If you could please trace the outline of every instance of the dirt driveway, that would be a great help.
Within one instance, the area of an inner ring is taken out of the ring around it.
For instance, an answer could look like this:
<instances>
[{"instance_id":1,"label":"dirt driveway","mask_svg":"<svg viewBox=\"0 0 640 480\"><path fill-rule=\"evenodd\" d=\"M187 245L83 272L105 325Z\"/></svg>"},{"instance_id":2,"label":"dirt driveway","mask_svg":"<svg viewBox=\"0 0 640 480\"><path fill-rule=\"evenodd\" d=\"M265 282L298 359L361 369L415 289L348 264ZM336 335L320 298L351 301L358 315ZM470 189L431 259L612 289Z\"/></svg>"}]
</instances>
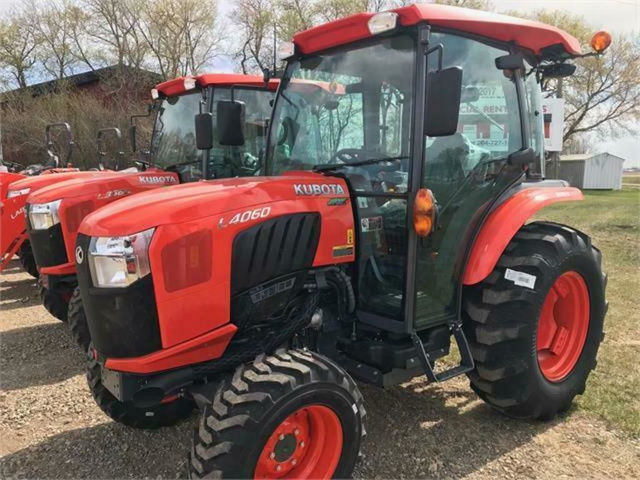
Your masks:
<instances>
[{"instance_id":1,"label":"dirt driveway","mask_svg":"<svg viewBox=\"0 0 640 480\"><path fill-rule=\"evenodd\" d=\"M86 386L82 356L68 338L66 326L48 315L40 304L34 281L15 266L0 277L0 451L3 478L176 478L186 475L186 459L196 415L176 427L152 431L137 431L112 422L95 405ZM475 397L464 378L439 385L427 385L421 378L409 384L384 391L362 385L368 414L366 443L354 476L367 478L640 478L640 442L610 429L601 422L579 411L547 424L513 421L493 412Z\"/></svg>"}]
</instances>

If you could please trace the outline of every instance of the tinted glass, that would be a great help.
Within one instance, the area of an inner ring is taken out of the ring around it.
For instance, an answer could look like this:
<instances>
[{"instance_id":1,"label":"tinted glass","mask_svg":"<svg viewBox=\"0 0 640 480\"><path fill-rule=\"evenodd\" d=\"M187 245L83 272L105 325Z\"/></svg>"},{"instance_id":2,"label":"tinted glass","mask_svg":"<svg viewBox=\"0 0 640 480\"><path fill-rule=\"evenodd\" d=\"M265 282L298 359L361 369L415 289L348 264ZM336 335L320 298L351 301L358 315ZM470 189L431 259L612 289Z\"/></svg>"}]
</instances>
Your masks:
<instances>
[{"instance_id":1,"label":"tinted glass","mask_svg":"<svg viewBox=\"0 0 640 480\"><path fill-rule=\"evenodd\" d=\"M449 34L433 33L430 40L433 44L442 43L444 47L444 67L459 66L463 68L463 93L458 130L454 135L427 139L423 169L423 186L432 190L438 206L438 228L428 237L419 242L417 254L417 274L416 323L418 327L453 318L456 314L457 286L462 270L462 263L470 233L483 210L515 179L521 176L522 171L507 166L507 155L523 147L516 82L510 73L495 68L495 59L509 52L469 39ZM437 58L434 54L429 60L429 69L437 69Z\"/></svg>"},{"instance_id":2,"label":"tinted glass","mask_svg":"<svg viewBox=\"0 0 640 480\"><path fill-rule=\"evenodd\" d=\"M292 64L287 72L291 80L285 78L274 114L277 135L272 136L270 147L271 163L274 174L297 169L310 169L317 165L333 164L338 172L345 175L354 193L358 249L358 292L360 309L371 313L401 319L403 310L407 234L406 227L408 161L411 131L415 53L414 40L408 35L376 40L375 44L359 46L313 57ZM374 160L372 164L353 166L349 164Z\"/></svg>"},{"instance_id":3,"label":"tinted glass","mask_svg":"<svg viewBox=\"0 0 640 480\"><path fill-rule=\"evenodd\" d=\"M268 126L272 108L271 102L276 93L269 90L234 87L234 101L244 102L245 108L245 121L244 132L245 144L241 146L224 146L219 144L217 130L217 110L216 103L221 100L231 100L231 88L215 88L213 98L213 106L214 146L209 155L208 175L212 178L223 178L252 175L259 173L261 168L265 150Z\"/></svg>"},{"instance_id":4,"label":"tinted glass","mask_svg":"<svg viewBox=\"0 0 640 480\"><path fill-rule=\"evenodd\" d=\"M156 120L152 148L154 156L154 163L164 168L181 163L198 162L198 153L195 142L195 116L199 111L199 103L202 97L200 91L185 95L167 98L161 102Z\"/></svg>"}]
</instances>

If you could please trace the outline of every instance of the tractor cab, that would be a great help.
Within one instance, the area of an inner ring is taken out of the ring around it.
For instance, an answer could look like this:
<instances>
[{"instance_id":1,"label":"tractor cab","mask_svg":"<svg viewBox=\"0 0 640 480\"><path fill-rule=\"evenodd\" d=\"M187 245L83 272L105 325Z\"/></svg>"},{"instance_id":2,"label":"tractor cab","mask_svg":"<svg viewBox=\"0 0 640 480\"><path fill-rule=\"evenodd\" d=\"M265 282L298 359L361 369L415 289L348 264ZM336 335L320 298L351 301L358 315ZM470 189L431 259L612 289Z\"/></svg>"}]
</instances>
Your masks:
<instances>
[{"instance_id":1,"label":"tractor cab","mask_svg":"<svg viewBox=\"0 0 640 480\"><path fill-rule=\"evenodd\" d=\"M271 103L278 85L278 80L264 81L263 77L231 74L205 74L195 77L186 77L164 82L151 91L155 102L149 110L156 113L149 148L142 153L138 162L145 168L154 167L177 173L182 183L198 180L253 175L260 169L259 158L265 148L267 127L272 107ZM246 106L247 116L242 124L246 135L244 145L223 145L218 141L220 128L217 116L217 106L219 102L228 100L233 94L236 101L241 102ZM210 145L196 145L196 124L193 118L200 114L200 125L208 130ZM140 115L132 117L130 132L132 147L136 151L136 127L133 119Z\"/></svg>"}]
</instances>

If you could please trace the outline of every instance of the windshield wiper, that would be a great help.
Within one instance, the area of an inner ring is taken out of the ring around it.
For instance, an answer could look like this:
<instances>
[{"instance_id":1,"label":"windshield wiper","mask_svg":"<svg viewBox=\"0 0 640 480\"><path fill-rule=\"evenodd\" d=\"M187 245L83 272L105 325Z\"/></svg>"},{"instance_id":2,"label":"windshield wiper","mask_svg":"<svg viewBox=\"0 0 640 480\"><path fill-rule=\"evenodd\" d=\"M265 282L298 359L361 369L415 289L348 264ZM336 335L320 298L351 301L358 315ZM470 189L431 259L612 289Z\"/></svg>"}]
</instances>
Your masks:
<instances>
[{"instance_id":1,"label":"windshield wiper","mask_svg":"<svg viewBox=\"0 0 640 480\"><path fill-rule=\"evenodd\" d=\"M320 164L313 167L313 171L321 172L322 171L329 171L342 168L349 167L356 167L361 166L372 165L377 163L386 162L396 161L409 158L409 156L397 156L393 157L384 157L371 159L355 162L350 163L330 164Z\"/></svg>"}]
</instances>

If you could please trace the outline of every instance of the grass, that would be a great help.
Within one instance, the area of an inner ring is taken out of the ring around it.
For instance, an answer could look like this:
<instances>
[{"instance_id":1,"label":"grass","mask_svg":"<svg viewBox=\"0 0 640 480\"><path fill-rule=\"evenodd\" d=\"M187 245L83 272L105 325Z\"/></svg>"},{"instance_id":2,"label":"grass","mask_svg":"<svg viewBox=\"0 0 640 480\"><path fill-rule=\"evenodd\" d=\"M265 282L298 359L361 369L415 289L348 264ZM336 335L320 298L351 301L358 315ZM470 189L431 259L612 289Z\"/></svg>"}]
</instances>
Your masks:
<instances>
[{"instance_id":1,"label":"grass","mask_svg":"<svg viewBox=\"0 0 640 480\"><path fill-rule=\"evenodd\" d=\"M590 376L585 394L578 399L578 408L598 415L614 426L618 427L634 436L640 436L640 208L640 189L631 187L618 191L585 191L585 201L554 205L542 211L536 218L567 224L579 229L590 235L594 243L603 253L604 269L608 275L607 297L609 308L605 323L606 334L598 355L598 367ZM632 179L640 184L640 175ZM623 182L628 183L628 176Z\"/></svg>"}]
</instances>

